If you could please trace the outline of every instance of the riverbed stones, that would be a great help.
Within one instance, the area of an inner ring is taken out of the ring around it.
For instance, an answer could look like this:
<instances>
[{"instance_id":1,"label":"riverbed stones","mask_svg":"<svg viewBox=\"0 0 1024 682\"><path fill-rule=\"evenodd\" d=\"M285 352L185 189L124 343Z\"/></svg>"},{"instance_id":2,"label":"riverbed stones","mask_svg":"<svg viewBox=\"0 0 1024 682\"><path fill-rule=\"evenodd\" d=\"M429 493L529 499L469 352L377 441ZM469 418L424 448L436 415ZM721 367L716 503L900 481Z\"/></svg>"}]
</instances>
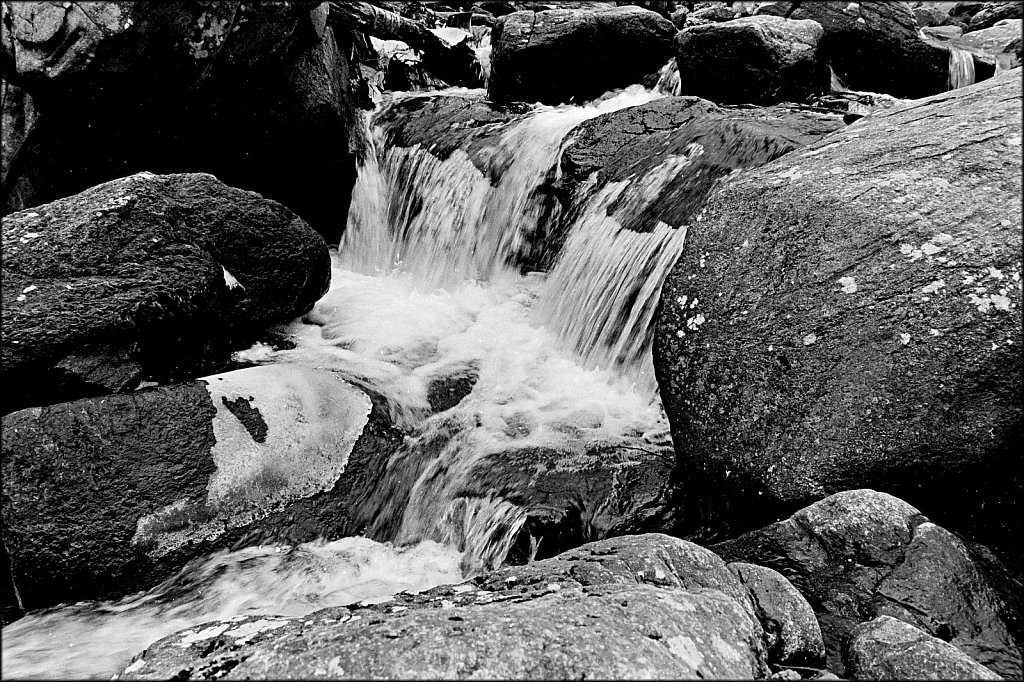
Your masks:
<instances>
[{"instance_id":1,"label":"riverbed stones","mask_svg":"<svg viewBox=\"0 0 1024 682\"><path fill-rule=\"evenodd\" d=\"M163 678L187 672L193 680L226 674L228 678L323 674L346 678L387 677L436 677L576 678L590 675L613 678L764 678L770 674L761 624L753 614L747 593L737 576L713 553L692 543L662 535L651 534L611 539L588 544L547 560L493 572L461 585L439 587L417 595L401 593L385 603L323 610L302 618L255 616L201 625L156 642L126 668L121 678Z\"/></svg>"},{"instance_id":2,"label":"riverbed stones","mask_svg":"<svg viewBox=\"0 0 1024 682\"><path fill-rule=\"evenodd\" d=\"M813 20L822 26L824 34L818 44L819 58L830 65L846 87L855 90L888 94L901 98L917 98L943 92L947 89L949 53L946 49L926 43L919 35L919 27L909 4L876 0L849 2L840 0L816 2L774 2L758 8L757 14L777 14L792 20Z\"/></svg>"},{"instance_id":3,"label":"riverbed stones","mask_svg":"<svg viewBox=\"0 0 1024 682\"><path fill-rule=\"evenodd\" d=\"M238 341L271 324L287 321L305 311L326 291L331 271L326 242L289 209L260 195L230 187L207 174L157 175L142 173L94 187L77 195L3 217L3 297L4 363L0 374L5 384L3 411L136 388L142 379L192 378L217 357L225 356Z\"/></svg>"},{"instance_id":4,"label":"riverbed stones","mask_svg":"<svg viewBox=\"0 0 1024 682\"><path fill-rule=\"evenodd\" d=\"M671 42L676 29L670 21L651 11L636 6L624 6L593 11L578 9L559 9L515 12L500 18L492 31L491 75L488 92L490 98L496 102L520 101L553 104L572 102L580 103L598 97L608 91L639 82L645 76L658 70L671 57Z\"/></svg>"},{"instance_id":5,"label":"riverbed stones","mask_svg":"<svg viewBox=\"0 0 1024 682\"><path fill-rule=\"evenodd\" d=\"M790 518L710 547L727 561L740 561L774 568L787 578L814 609L821 627L830 670L841 676L853 673L843 663L843 645L858 624L882 615L894 617L949 643L990 670L1009 679L1021 677L1021 582L983 547L966 544L951 533L929 521L916 508L895 497L871 490L854 490L836 494L797 512Z\"/></svg>"},{"instance_id":6,"label":"riverbed stones","mask_svg":"<svg viewBox=\"0 0 1024 682\"><path fill-rule=\"evenodd\" d=\"M985 82L868 117L762 167L738 174L711 198L688 233L685 248L662 292L655 347L655 368L679 457L679 479L688 483L693 506L686 515L713 533L777 518L839 490L870 487L898 495L920 508L933 510L936 521L1000 552L1020 530L1016 504L1024 477L1020 458L1022 363L1021 340L1020 73L1015 70Z\"/></svg>"},{"instance_id":7,"label":"riverbed stones","mask_svg":"<svg viewBox=\"0 0 1024 682\"><path fill-rule=\"evenodd\" d=\"M379 445L379 433L363 434L372 410L370 398L331 372L292 365L274 365L251 368L207 377L197 381L19 411L3 417L3 537L11 562L11 574L26 609L39 608L63 601L118 596L155 583L193 557L238 543L265 525L272 540L288 539L277 516L287 514L293 524L312 523L316 530L301 542L354 529L333 528L331 520L316 513L330 506L301 506L307 500L323 496L334 489L353 461ZM387 453L369 452L386 462Z\"/></svg>"},{"instance_id":8,"label":"riverbed stones","mask_svg":"<svg viewBox=\"0 0 1024 682\"><path fill-rule=\"evenodd\" d=\"M66 197L97 184L142 171L165 173L202 171L212 173L228 184L259 192L289 206L331 241L338 241L355 175L355 157L363 145L351 91L354 78L348 59L350 36L327 25L327 4L306 0L289 3L197 2L191 3L86 2L21 2L4 4L3 77L24 89L33 99L38 117L12 160L4 184L4 213Z\"/></svg>"},{"instance_id":9,"label":"riverbed stones","mask_svg":"<svg viewBox=\"0 0 1024 682\"><path fill-rule=\"evenodd\" d=\"M794 20L775 16L763 15L684 28L675 38L675 59L680 72L681 94L702 97L721 104L772 104L785 101L799 102L814 94L829 91L830 77L827 63L818 55L818 44L824 33L820 23L808 20Z\"/></svg>"},{"instance_id":10,"label":"riverbed stones","mask_svg":"<svg viewBox=\"0 0 1024 682\"><path fill-rule=\"evenodd\" d=\"M889 616L881 616L852 629L846 653L848 671L854 680L899 679L989 680L1004 679L978 663L951 644L928 634L913 626Z\"/></svg>"}]
</instances>

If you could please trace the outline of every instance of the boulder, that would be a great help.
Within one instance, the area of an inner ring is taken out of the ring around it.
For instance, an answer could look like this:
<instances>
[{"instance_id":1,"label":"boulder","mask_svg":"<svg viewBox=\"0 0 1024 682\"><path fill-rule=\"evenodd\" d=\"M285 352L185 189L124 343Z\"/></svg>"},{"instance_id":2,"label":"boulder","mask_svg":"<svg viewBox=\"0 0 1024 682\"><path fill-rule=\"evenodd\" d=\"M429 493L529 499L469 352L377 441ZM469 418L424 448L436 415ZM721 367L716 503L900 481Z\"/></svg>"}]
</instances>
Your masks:
<instances>
[{"instance_id":1,"label":"boulder","mask_svg":"<svg viewBox=\"0 0 1024 682\"><path fill-rule=\"evenodd\" d=\"M331 372L292 365L267 365L207 377L197 381L19 411L3 417L3 539L11 561L11 575L26 609L35 609L63 601L115 597L155 584L196 556L216 550L274 540L298 542L357 533L345 517L365 478L375 481L397 441L367 396Z\"/></svg>"},{"instance_id":2,"label":"boulder","mask_svg":"<svg viewBox=\"0 0 1024 682\"><path fill-rule=\"evenodd\" d=\"M992 27L1004 20L1017 20L1018 27L1024 14L1024 9L1019 2L1011 1L1007 2L987 2L982 9L971 17L970 21L964 32L968 33Z\"/></svg>"},{"instance_id":3,"label":"boulder","mask_svg":"<svg viewBox=\"0 0 1024 682\"><path fill-rule=\"evenodd\" d=\"M23 2L3 4L5 35L0 73L32 96L37 117L12 159L4 184L4 213L66 197L97 184L145 170L161 173L208 171L231 185L259 192L290 207L331 241L337 242L355 175L355 157L364 144L352 98L348 53L351 36L327 26L327 4L307 0L292 3L190 2L143 3L127 2Z\"/></svg>"},{"instance_id":4,"label":"boulder","mask_svg":"<svg viewBox=\"0 0 1024 682\"><path fill-rule=\"evenodd\" d=\"M914 16L920 28L935 27L955 25L955 21L948 13L937 7L931 6L922 6L913 8Z\"/></svg>"},{"instance_id":5,"label":"boulder","mask_svg":"<svg viewBox=\"0 0 1024 682\"><path fill-rule=\"evenodd\" d=\"M699 96L720 103L765 105L785 101L802 101L811 95L830 90L830 75L827 63L819 57L818 44L823 34L821 26L814 21L789 19L773 16L756 16L684 28L675 38L675 58L679 69L682 89L679 94Z\"/></svg>"},{"instance_id":6,"label":"boulder","mask_svg":"<svg viewBox=\"0 0 1024 682\"><path fill-rule=\"evenodd\" d=\"M599 191L612 183L629 182L609 205L607 211L628 229L648 233L661 221L675 228L690 222L721 179L739 168L757 167L844 127L841 116L795 107L725 108L695 97L666 98L599 116L582 123L571 132L560 162L565 192L570 195L586 185L587 192ZM596 173L594 184L586 182Z\"/></svg>"},{"instance_id":7,"label":"boulder","mask_svg":"<svg viewBox=\"0 0 1024 682\"><path fill-rule=\"evenodd\" d=\"M738 17L738 13L724 3L698 9L686 15L686 27L708 25L730 21Z\"/></svg>"},{"instance_id":8,"label":"boulder","mask_svg":"<svg viewBox=\"0 0 1024 682\"><path fill-rule=\"evenodd\" d=\"M343 678L394 677L479 677L572 679L592 676L690 679L716 677L751 679L768 677L761 625L752 615L748 595L736 577L715 554L690 543L658 534L604 540L531 565L502 569L461 585L440 587L418 595L400 594L386 603L323 610L302 618L255 616L205 624L166 638L152 645L125 669L121 679L166 678L179 673L198 680L226 674L228 678L326 675Z\"/></svg>"},{"instance_id":9,"label":"boulder","mask_svg":"<svg viewBox=\"0 0 1024 682\"><path fill-rule=\"evenodd\" d=\"M205 174L157 175L142 173L96 186L80 194L3 217L3 299L4 361L0 375L8 387L3 398L3 411L135 388L143 378L160 381L193 377L226 358L232 348L252 343L251 337L265 327L303 314L328 289L330 262L325 241L290 210L255 193L232 188Z\"/></svg>"},{"instance_id":10,"label":"boulder","mask_svg":"<svg viewBox=\"0 0 1024 682\"><path fill-rule=\"evenodd\" d=\"M1020 50L1022 31L1022 21L1018 19L1004 19L987 28L977 30L964 34L961 38L950 41L951 44L974 53L990 56L997 64L1000 69L1008 69L1018 67L1021 62Z\"/></svg>"},{"instance_id":11,"label":"boulder","mask_svg":"<svg viewBox=\"0 0 1024 682\"><path fill-rule=\"evenodd\" d=\"M758 14L778 14L793 20L814 20L822 26L824 34L818 44L818 58L830 65L844 84L853 90L883 93L902 98L919 98L948 90L949 50L922 40L918 25L908 3L871 0L855 3L841 0L816 2L778 2L759 8Z\"/></svg>"},{"instance_id":12,"label":"boulder","mask_svg":"<svg viewBox=\"0 0 1024 682\"><path fill-rule=\"evenodd\" d=\"M726 561L741 561L769 567L781 572L796 588L818 615L830 670L839 676L853 674L844 665L842 655L844 643L859 623L884 615L898 619L950 643L993 672L1013 679L1021 676L1021 581L1012 575L982 547L969 546L944 529L932 523L915 508L894 497L868 489L838 493L797 512L790 518L711 546Z\"/></svg>"},{"instance_id":13,"label":"boulder","mask_svg":"<svg viewBox=\"0 0 1024 682\"><path fill-rule=\"evenodd\" d=\"M1015 70L984 83L873 114L802 149L735 177L710 199L689 232L683 252L662 290L654 351L657 378L678 453L679 477L693 505L683 516L712 533L786 515L801 506L841 490L868 486L898 495L917 507L934 509L937 521L999 551L1021 530L1015 504L1024 479L1021 458L1021 262L1020 73Z\"/></svg>"},{"instance_id":14,"label":"boulder","mask_svg":"<svg viewBox=\"0 0 1024 682\"><path fill-rule=\"evenodd\" d=\"M947 642L932 636L909 624L888 616L881 616L871 621L860 624L851 631L851 640L846 649L847 670L854 680L900 679L999 680L1003 678L984 667Z\"/></svg>"},{"instance_id":15,"label":"boulder","mask_svg":"<svg viewBox=\"0 0 1024 682\"><path fill-rule=\"evenodd\" d=\"M740 562L728 564L729 569L735 573L749 593L756 615L765 632L765 641L769 659L775 664L784 666L819 667L825 662L825 651L820 627L813 609L798 591L783 575L771 568Z\"/></svg>"},{"instance_id":16,"label":"boulder","mask_svg":"<svg viewBox=\"0 0 1024 682\"><path fill-rule=\"evenodd\" d=\"M496 102L521 101L555 104L571 101L580 102L599 97L608 91L640 82L643 77L658 70L671 57L671 42L675 29L671 22L655 13L635 6L624 6L598 11L562 9L537 12L523 11L506 15L497 22L492 33L491 75L488 90L489 98Z\"/></svg>"}]
</instances>

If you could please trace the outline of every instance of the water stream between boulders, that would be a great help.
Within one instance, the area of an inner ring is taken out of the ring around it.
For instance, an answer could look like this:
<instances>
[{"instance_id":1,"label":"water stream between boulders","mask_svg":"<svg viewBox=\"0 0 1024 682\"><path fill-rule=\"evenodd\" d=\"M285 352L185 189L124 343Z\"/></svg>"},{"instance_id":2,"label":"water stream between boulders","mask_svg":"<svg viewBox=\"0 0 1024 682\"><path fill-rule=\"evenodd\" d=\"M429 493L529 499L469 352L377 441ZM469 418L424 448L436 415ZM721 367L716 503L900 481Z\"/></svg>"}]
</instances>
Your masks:
<instances>
[{"instance_id":1,"label":"water stream between boulders","mask_svg":"<svg viewBox=\"0 0 1024 682\"><path fill-rule=\"evenodd\" d=\"M550 447L587 456L588 449L603 445L650 448L668 443L668 427L657 393L651 358L651 327L661 285L681 250L686 231L662 224L647 233L628 231L607 213L613 200L639 212L686 158L669 157L663 173L648 173L641 188L622 180L591 192L565 236L563 250L550 272L523 272L514 261L542 220L543 204L536 190L555 166L569 132L587 118L662 98L662 93L634 86L583 106L538 107L503 131L490 153L508 160L493 184L461 149L442 160L420 147L389 147L381 130L371 132L376 148L361 168L343 242L332 254L332 287L311 312L286 327L297 347L280 351L260 344L238 354L240 360L258 363L296 363L330 369L386 398L394 422L414 434L395 457L374 501L378 518L372 537L290 546L249 547L194 561L173 578L148 591L116 601L65 605L30 614L3 630L3 676L110 677L155 639L204 621L258 613L292 615L452 582L501 564L526 514L502 499L459 498L459 490L482 458L511 448ZM473 390L455 407L431 416L429 393L432 380L473 376ZM417 475L402 509L390 504L398 472L414 458ZM424 459L416 444L445 443ZM481 98L484 92L453 89L443 94Z\"/></svg>"}]
</instances>

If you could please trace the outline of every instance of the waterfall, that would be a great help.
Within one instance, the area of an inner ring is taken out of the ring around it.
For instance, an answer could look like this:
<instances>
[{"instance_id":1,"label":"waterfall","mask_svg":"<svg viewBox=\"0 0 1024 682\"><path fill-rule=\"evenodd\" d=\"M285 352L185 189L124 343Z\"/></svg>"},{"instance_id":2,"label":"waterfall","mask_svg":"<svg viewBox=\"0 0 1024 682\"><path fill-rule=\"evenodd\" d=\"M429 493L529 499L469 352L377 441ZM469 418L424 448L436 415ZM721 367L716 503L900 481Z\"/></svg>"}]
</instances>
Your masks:
<instances>
[{"instance_id":1,"label":"waterfall","mask_svg":"<svg viewBox=\"0 0 1024 682\"><path fill-rule=\"evenodd\" d=\"M949 54L949 70L948 89L957 89L973 85L976 77L974 59L973 55L968 51L948 44Z\"/></svg>"},{"instance_id":2,"label":"waterfall","mask_svg":"<svg viewBox=\"0 0 1024 682\"><path fill-rule=\"evenodd\" d=\"M681 77L676 59L673 57L658 71L658 77L654 89L658 92L673 96L679 96L681 92Z\"/></svg>"}]
</instances>

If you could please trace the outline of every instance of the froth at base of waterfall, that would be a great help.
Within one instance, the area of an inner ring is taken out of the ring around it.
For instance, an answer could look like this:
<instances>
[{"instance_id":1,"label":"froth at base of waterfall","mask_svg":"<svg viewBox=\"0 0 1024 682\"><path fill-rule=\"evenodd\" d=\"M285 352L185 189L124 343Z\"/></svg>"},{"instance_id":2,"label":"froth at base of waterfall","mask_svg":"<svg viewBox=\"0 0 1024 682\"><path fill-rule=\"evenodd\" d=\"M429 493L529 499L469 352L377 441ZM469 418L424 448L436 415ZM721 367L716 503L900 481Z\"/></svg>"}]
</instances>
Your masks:
<instances>
[{"instance_id":1,"label":"froth at base of waterfall","mask_svg":"<svg viewBox=\"0 0 1024 682\"><path fill-rule=\"evenodd\" d=\"M948 85L949 89L957 89L969 86L974 84L976 79L976 74L973 54L968 51L952 46L948 46L949 52L949 74Z\"/></svg>"},{"instance_id":2,"label":"froth at base of waterfall","mask_svg":"<svg viewBox=\"0 0 1024 682\"><path fill-rule=\"evenodd\" d=\"M175 576L147 592L108 602L88 602L32 613L3 629L1 669L4 679L23 678L60 679L109 679L149 645L164 636L211 621L249 615L301 616L323 608L361 602L381 602L400 591L421 591L438 585L461 582L458 551L431 541L401 550L366 539L353 537L331 542L306 543L295 546L269 545L219 553L189 565Z\"/></svg>"}]
</instances>

